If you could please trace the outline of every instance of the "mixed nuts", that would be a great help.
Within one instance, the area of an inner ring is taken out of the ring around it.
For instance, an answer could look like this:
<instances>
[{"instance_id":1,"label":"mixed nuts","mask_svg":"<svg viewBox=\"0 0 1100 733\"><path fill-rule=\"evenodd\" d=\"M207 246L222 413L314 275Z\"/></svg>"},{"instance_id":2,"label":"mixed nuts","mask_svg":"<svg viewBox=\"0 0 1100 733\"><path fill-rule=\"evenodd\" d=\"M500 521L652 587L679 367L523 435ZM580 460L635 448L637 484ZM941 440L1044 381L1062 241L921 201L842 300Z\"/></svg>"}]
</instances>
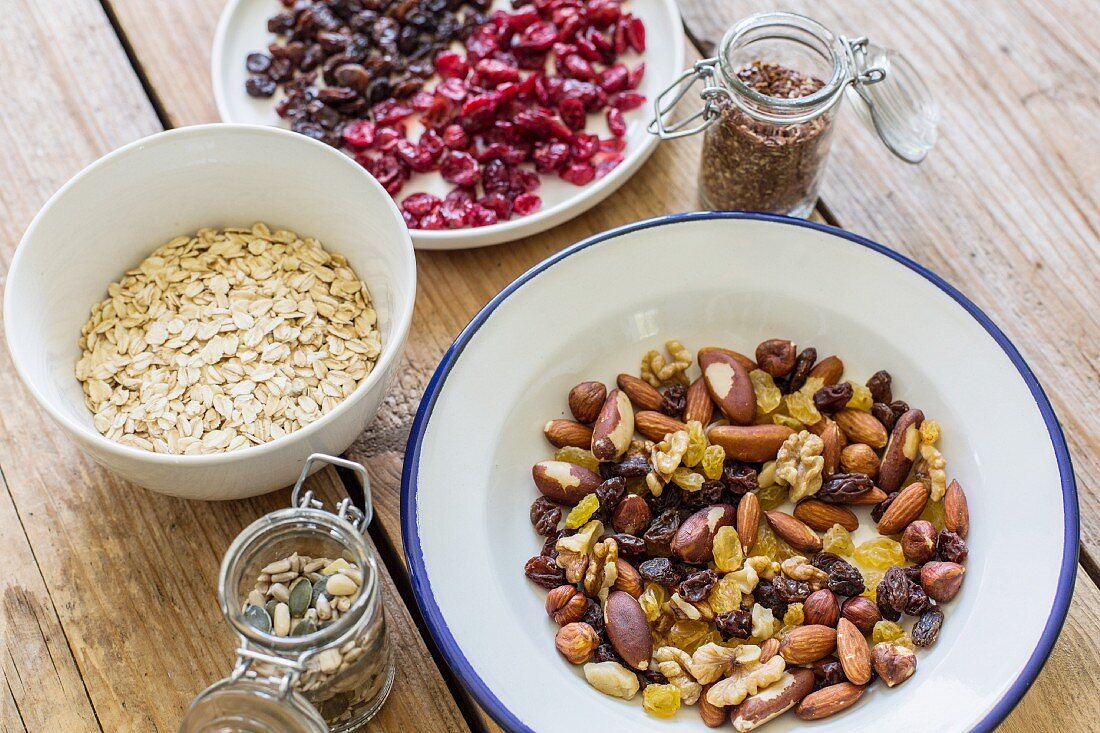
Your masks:
<instances>
[{"instance_id":1,"label":"mixed nuts","mask_svg":"<svg viewBox=\"0 0 1100 733\"><path fill-rule=\"evenodd\" d=\"M778 338L759 344L753 358L725 348L705 347L693 355L676 340L642 358L638 376L620 373L612 387L593 381L581 382L568 393L568 416L549 420L543 431L557 453L533 466L532 477L540 495L531 506L530 521L546 544L525 566L526 577L547 590L546 613L559 627L555 641L559 652L572 664L583 665L586 681L605 694L631 700L641 690L644 710L658 717L672 717L682 705L696 705L705 724L749 731L791 709L805 721L827 717L854 705L877 678L893 688L916 671L915 648L935 644L945 619L941 606L960 592L970 515L959 481L947 483L938 424L893 396L890 374L880 370L864 384L844 380L844 362ZM852 536L867 519L867 506L877 535L857 545ZM908 632L900 623L904 615L916 619Z\"/></svg>"}]
</instances>

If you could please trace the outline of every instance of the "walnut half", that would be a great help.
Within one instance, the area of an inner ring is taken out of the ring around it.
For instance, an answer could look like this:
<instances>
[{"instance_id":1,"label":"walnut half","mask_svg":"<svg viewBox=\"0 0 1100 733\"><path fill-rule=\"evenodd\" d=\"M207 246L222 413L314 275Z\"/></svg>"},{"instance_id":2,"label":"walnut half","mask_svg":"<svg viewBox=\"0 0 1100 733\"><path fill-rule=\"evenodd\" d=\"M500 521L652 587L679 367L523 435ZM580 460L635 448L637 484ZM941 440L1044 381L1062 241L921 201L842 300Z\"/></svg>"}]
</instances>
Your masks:
<instances>
[{"instance_id":1,"label":"walnut half","mask_svg":"<svg viewBox=\"0 0 1100 733\"><path fill-rule=\"evenodd\" d=\"M708 691L706 699L711 704L719 707L738 704L749 696L779 680L783 675L785 668L785 662L781 656L776 655L764 663L751 663L738 666L729 677L714 684Z\"/></svg>"},{"instance_id":2,"label":"walnut half","mask_svg":"<svg viewBox=\"0 0 1100 733\"><path fill-rule=\"evenodd\" d=\"M789 498L792 502L797 502L816 493L821 488L824 463L823 453L824 443L821 438L805 430L788 437L780 448L776 460L776 478L779 483L790 487Z\"/></svg>"}]
</instances>

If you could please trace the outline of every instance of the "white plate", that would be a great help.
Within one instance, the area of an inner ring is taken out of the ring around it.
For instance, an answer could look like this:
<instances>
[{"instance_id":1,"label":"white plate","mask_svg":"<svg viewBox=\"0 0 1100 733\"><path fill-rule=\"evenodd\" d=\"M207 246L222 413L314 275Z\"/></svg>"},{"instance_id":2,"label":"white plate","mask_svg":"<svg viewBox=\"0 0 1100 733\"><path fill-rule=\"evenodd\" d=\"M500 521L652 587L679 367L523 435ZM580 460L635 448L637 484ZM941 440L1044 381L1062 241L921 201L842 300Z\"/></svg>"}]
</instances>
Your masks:
<instances>
[{"instance_id":1,"label":"white plate","mask_svg":"<svg viewBox=\"0 0 1100 733\"><path fill-rule=\"evenodd\" d=\"M627 54L621 58L630 68L640 61L646 62L646 72L638 91L647 97L647 104L625 114L628 125L624 160L608 175L580 188L553 176L543 176L537 194L542 198L542 208L536 213L486 227L436 231L412 230L414 246L424 249L459 249L485 246L511 241L547 230L579 215L600 202L624 183L639 169L656 147L659 139L646 131L655 98L684 68L684 39L682 21L674 0L629 0L624 8L644 20L647 32L647 50L643 55ZM265 52L274 37L267 32L267 18L283 10L280 0L230 0L222 14L215 36L212 57L212 81L217 109L223 121L289 127L273 110L280 93L269 99L256 99L245 94L244 85L249 75L245 67L245 58L249 52ZM442 196L452 187L434 174L415 174L398 195L398 200L415 191L427 191ZM604 114L589 114L588 132L608 137ZM511 7L509 2L497 0L494 6Z\"/></svg>"},{"instance_id":2,"label":"white plate","mask_svg":"<svg viewBox=\"0 0 1100 733\"><path fill-rule=\"evenodd\" d=\"M638 699L628 703L599 694L553 648L554 625L542 609L546 592L524 578L523 565L543 544L528 522L528 507L536 495L529 467L552 453L540 430L547 419L567 415L566 393L577 381L636 371L641 353L675 337L694 350L705 345L723 345L749 352L764 338L784 337L845 359L847 376L862 379L883 367L894 375L895 393L940 422L949 474L966 488L972 518L967 578L958 597L945 608L946 620L938 644L919 653L918 674L895 690L875 684L855 708L814 725L815 731L992 729L1012 709L1038 673L1062 625L1073 589L1078 536L1076 492L1066 444L1047 398L1014 346L972 303L933 273L880 245L828 226L776 216L733 213L702 213L671 216L630 225L586 240L536 266L501 293L470 324L444 358L421 404L407 449L402 492L403 536L417 600L447 660L482 705L508 730L561 731L563 719L585 721L585 730L700 731L698 711L685 709L669 722L646 715ZM776 733L802 725L793 715L768 724Z\"/></svg>"}]
</instances>

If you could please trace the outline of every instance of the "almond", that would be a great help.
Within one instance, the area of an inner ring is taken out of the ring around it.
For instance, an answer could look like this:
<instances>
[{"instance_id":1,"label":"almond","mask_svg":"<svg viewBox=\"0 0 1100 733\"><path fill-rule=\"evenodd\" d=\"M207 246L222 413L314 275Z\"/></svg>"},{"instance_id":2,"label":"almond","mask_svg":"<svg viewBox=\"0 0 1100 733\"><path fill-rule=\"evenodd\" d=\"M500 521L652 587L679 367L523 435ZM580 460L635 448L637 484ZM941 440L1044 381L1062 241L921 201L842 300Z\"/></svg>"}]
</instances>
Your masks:
<instances>
[{"instance_id":1,"label":"almond","mask_svg":"<svg viewBox=\"0 0 1100 733\"><path fill-rule=\"evenodd\" d=\"M846 504L850 506L855 506L876 505L884 501L888 498L885 492L877 487L872 487L871 489L859 495L848 500Z\"/></svg>"},{"instance_id":2,"label":"almond","mask_svg":"<svg viewBox=\"0 0 1100 733\"><path fill-rule=\"evenodd\" d=\"M648 527L652 519L652 513L647 503L641 496L634 494L628 494L617 505L611 517L611 523L616 532L630 535L641 536Z\"/></svg>"},{"instance_id":3,"label":"almond","mask_svg":"<svg viewBox=\"0 0 1100 733\"><path fill-rule=\"evenodd\" d=\"M671 548L674 555L685 562L694 564L706 562L712 558L713 538L721 526L732 526L736 520L736 510L729 504L716 504L697 511L683 522L672 539Z\"/></svg>"},{"instance_id":4,"label":"almond","mask_svg":"<svg viewBox=\"0 0 1100 733\"><path fill-rule=\"evenodd\" d=\"M666 434L686 429L686 424L661 412L646 410L637 412L634 416L635 426L638 432L650 440L658 442L663 440Z\"/></svg>"},{"instance_id":5,"label":"almond","mask_svg":"<svg viewBox=\"0 0 1100 733\"><path fill-rule=\"evenodd\" d=\"M937 562L927 562L921 569L921 586L930 597L938 602L947 602L954 598L961 586L965 573L965 569L962 565L951 562Z\"/></svg>"},{"instance_id":6,"label":"almond","mask_svg":"<svg viewBox=\"0 0 1100 733\"><path fill-rule=\"evenodd\" d=\"M946 528L965 539L969 529L969 518L967 501L961 485L955 479L948 485L944 499L944 519Z\"/></svg>"},{"instance_id":7,"label":"almond","mask_svg":"<svg viewBox=\"0 0 1100 733\"><path fill-rule=\"evenodd\" d=\"M578 422L562 419L548 421L544 427L544 433L549 442L556 447L572 446L586 449L590 447L592 440L592 429Z\"/></svg>"},{"instance_id":8,"label":"almond","mask_svg":"<svg viewBox=\"0 0 1100 733\"><path fill-rule=\"evenodd\" d=\"M871 634L875 625L882 620L881 614L877 607L876 603L866 596L855 596L847 599L841 607L841 615L852 623L865 634Z\"/></svg>"},{"instance_id":9,"label":"almond","mask_svg":"<svg viewBox=\"0 0 1100 733\"><path fill-rule=\"evenodd\" d=\"M765 516L774 533L798 551L809 553L814 553L821 550L823 544L819 536L808 526L791 515L778 511L766 511Z\"/></svg>"},{"instance_id":10,"label":"almond","mask_svg":"<svg viewBox=\"0 0 1100 733\"><path fill-rule=\"evenodd\" d=\"M745 494L738 503L737 512L736 529L742 545L744 553L747 555L753 546L757 537L761 510L757 494L749 492Z\"/></svg>"},{"instance_id":11,"label":"almond","mask_svg":"<svg viewBox=\"0 0 1100 733\"><path fill-rule=\"evenodd\" d=\"M563 504L574 505L588 494L594 492L602 482L600 476L579 465L562 461L547 460L536 463L532 469L533 480L539 491L553 501Z\"/></svg>"},{"instance_id":12,"label":"almond","mask_svg":"<svg viewBox=\"0 0 1100 733\"><path fill-rule=\"evenodd\" d=\"M613 586L616 589L624 592L636 598L640 596L643 591L643 580L639 572L635 567L625 560L621 558L616 558L616 579Z\"/></svg>"},{"instance_id":13,"label":"almond","mask_svg":"<svg viewBox=\"0 0 1100 733\"><path fill-rule=\"evenodd\" d=\"M736 359L722 351L714 349L704 349L699 352L698 359L708 391L713 400L733 423L744 425L751 423L755 414L756 405L755 392L745 367Z\"/></svg>"},{"instance_id":14,"label":"almond","mask_svg":"<svg viewBox=\"0 0 1100 733\"><path fill-rule=\"evenodd\" d=\"M738 352L728 349L717 347L705 347L699 350L698 355L700 362L700 367L705 353L708 360L712 354L717 353L736 361L748 372L758 368L757 364L750 358Z\"/></svg>"},{"instance_id":15,"label":"almond","mask_svg":"<svg viewBox=\"0 0 1100 733\"><path fill-rule=\"evenodd\" d=\"M820 625L805 625L793 628L780 640L779 653L788 664L797 665L808 664L823 658L833 652L836 647L837 637L836 631L828 626Z\"/></svg>"},{"instance_id":16,"label":"almond","mask_svg":"<svg viewBox=\"0 0 1100 733\"><path fill-rule=\"evenodd\" d=\"M869 683L871 676L871 668L870 651L862 632L852 622L845 618L840 618L838 622L836 642L837 648L837 655L846 678L851 682L858 685L863 685Z\"/></svg>"},{"instance_id":17,"label":"almond","mask_svg":"<svg viewBox=\"0 0 1100 733\"><path fill-rule=\"evenodd\" d=\"M652 654L652 640L648 623L644 612L636 599L626 592L615 590L609 594L604 606L605 627L611 644L623 660L632 667L639 670L648 670Z\"/></svg>"},{"instance_id":18,"label":"almond","mask_svg":"<svg viewBox=\"0 0 1100 733\"><path fill-rule=\"evenodd\" d=\"M899 533L921 515L930 497L930 491L922 482L916 482L904 488L891 503L877 524L878 532L883 535L891 535Z\"/></svg>"},{"instance_id":19,"label":"almond","mask_svg":"<svg viewBox=\"0 0 1100 733\"><path fill-rule=\"evenodd\" d=\"M663 397L653 386L643 380L628 374L623 373L618 375L617 382L619 389L626 393L631 402L640 410L660 411L663 403Z\"/></svg>"},{"instance_id":20,"label":"almond","mask_svg":"<svg viewBox=\"0 0 1100 733\"><path fill-rule=\"evenodd\" d=\"M687 391L683 420L686 422L694 420L699 421L703 426L707 426L711 421L713 416L713 402L707 389L705 380L700 377L691 383Z\"/></svg>"},{"instance_id":21,"label":"almond","mask_svg":"<svg viewBox=\"0 0 1100 733\"><path fill-rule=\"evenodd\" d=\"M824 588L810 594L803 603L804 623L811 625L820 625L835 627L840 617L840 610L836 595L830 589Z\"/></svg>"},{"instance_id":22,"label":"almond","mask_svg":"<svg viewBox=\"0 0 1100 733\"><path fill-rule=\"evenodd\" d=\"M834 419L841 430L852 442L866 444L874 448L883 448L887 443L887 433L885 428L879 420L869 413L845 407L834 414Z\"/></svg>"},{"instance_id":23,"label":"almond","mask_svg":"<svg viewBox=\"0 0 1100 733\"><path fill-rule=\"evenodd\" d=\"M764 664L779 653L780 641L774 638L771 638L764 641L760 644L760 663Z\"/></svg>"},{"instance_id":24,"label":"almond","mask_svg":"<svg viewBox=\"0 0 1100 733\"><path fill-rule=\"evenodd\" d=\"M853 443L844 447L840 456L840 464L842 471L850 473L862 473L873 478L879 471L879 459L874 450L869 445L861 443Z\"/></svg>"},{"instance_id":25,"label":"almond","mask_svg":"<svg viewBox=\"0 0 1100 733\"><path fill-rule=\"evenodd\" d=\"M826 386L836 384L840 379L844 370L844 363L836 356L828 356L815 364L808 374L808 379L817 378L821 378Z\"/></svg>"},{"instance_id":26,"label":"almond","mask_svg":"<svg viewBox=\"0 0 1100 733\"><path fill-rule=\"evenodd\" d=\"M897 490L908 475L915 459L920 441L919 428L924 419L923 412L918 409L911 409L900 416L895 424L881 462L878 477L878 486L884 491L889 493Z\"/></svg>"},{"instance_id":27,"label":"almond","mask_svg":"<svg viewBox=\"0 0 1100 733\"><path fill-rule=\"evenodd\" d=\"M733 708L730 718L734 730L740 732L753 730L772 720L792 708L812 691L814 686L814 673L808 668L794 668L786 671L778 681L750 696Z\"/></svg>"},{"instance_id":28,"label":"almond","mask_svg":"<svg viewBox=\"0 0 1100 733\"><path fill-rule=\"evenodd\" d=\"M825 687L805 697L795 710L796 715L803 720L816 720L830 716L851 706L857 702L867 688L845 682Z\"/></svg>"},{"instance_id":29,"label":"almond","mask_svg":"<svg viewBox=\"0 0 1100 733\"><path fill-rule=\"evenodd\" d=\"M568 402L570 410L576 420L582 423L589 424L596 420L605 401L607 392L606 387L600 382L589 381L580 383L572 388L568 397Z\"/></svg>"},{"instance_id":30,"label":"almond","mask_svg":"<svg viewBox=\"0 0 1100 733\"><path fill-rule=\"evenodd\" d=\"M834 422L830 422L823 430L820 436L823 442L823 475L827 477L836 473L839 466L841 453L845 445L846 440L838 425Z\"/></svg>"},{"instance_id":31,"label":"almond","mask_svg":"<svg viewBox=\"0 0 1100 733\"><path fill-rule=\"evenodd\" d=\"M624 392L614 389L609 392L594 426L591 447L593 453L599 461L608 461L616 459L626 452L634 435L634 413L629 399Z\"/></svg>"},{"instance_id":32,"label":"almond","mask_svg":"<svg viewBox=\"0 0 1100 733\"><path fill-rule=\"evenodd\" d=\"M859 527L859 521L855 514L842 505L829 504L812 498L801 501L795 508L793 513L795 517L813 529L824 532L829 529L835 524L839 524L851 533Z\"/></svg>"},{"instance_id":33,"label":"almond","mask_svg":"<svg viewBox=\"0 0 1100 733\"><path fill-rule=\"evenodd\" d=\"M725 451L727 458L748 462L763 462L775 459L779 449L787 438L795 432L787 426L763 424L742 426L730 425L720 425L713 427L708 431L707 436L710 442L721 446Z\"/></svg>"},{"instance_id":34,"label":"almond","mask_svg":"<svg viewBox=\"0 0 1100 733\"><path fill-rule=\"evenodd\" d=\"M709 702L706 698L706 693L712 685L705 685L703 689L698 701L698 706L701 719L707 727L714 728L718 728L723 726L727 720L728 716L725 707L717 706Z\"/></svg>"}]
</instances>

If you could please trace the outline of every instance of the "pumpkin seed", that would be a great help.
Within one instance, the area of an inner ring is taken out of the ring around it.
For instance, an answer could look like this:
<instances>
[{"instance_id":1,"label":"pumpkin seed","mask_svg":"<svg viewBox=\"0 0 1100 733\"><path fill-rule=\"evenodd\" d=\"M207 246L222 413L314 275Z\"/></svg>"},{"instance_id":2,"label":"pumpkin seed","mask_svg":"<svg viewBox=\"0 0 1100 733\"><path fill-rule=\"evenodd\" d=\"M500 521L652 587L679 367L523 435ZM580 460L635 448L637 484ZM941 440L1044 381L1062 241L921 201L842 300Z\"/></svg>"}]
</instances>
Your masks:
<instances>
[{"instance_id":1,"label":"pumpkin seed","mask_svg":"<svg viewBox=\"0 0 1100 733\"><path fill-rule=\"evenodd\" d=\"M307 578L298 578L291 584L289 594L289 604L291 615L297 617L302 616L311 605L312 595L312 584Z\"/></svg>"},{"instance_id":2,"label":"pumpkin seed","mask_svg":"<svg viewBox=\"0 0 1100 733\"><path fill-rule=\"evenodd\" d=\"M244 616L247 623L259 630L266 633L270 632L272 625L272 620L271 616L263 606L249 604L245 609Z\"/></svg>"},{"instance_id":3,"label":"pumpkin seed","mask_svg":"<svg viewBox=\"0 0 1100 733\"><path fill-rule=\"evenodd\" d=\"M273 618L278 601L272 599L266 602L264 607L269 617Z\"/></svg>"},{"instance_id":4,"label":"pumpkin seed","mask_svg":"<svg viewBox=\"0 0 1100 733\"><path fill-rule=\"evenodd\" d=\"M312 592L311 604L315 605L321 594L327 594L327 585L328 577L323 575L320 579L313 583Z\"/></svg>"},{"instance_id":5,"label":"pumpkin seed","mask_svg":"<svg viewBox=\"0 0 1100 733\"><path fill-rule=\"evenodd\" d=\"M309 618L304 618L295 626L291 634L293 636L303 636L314 633L317 629L316 624Z\"/></svg>"}]
</instances>

